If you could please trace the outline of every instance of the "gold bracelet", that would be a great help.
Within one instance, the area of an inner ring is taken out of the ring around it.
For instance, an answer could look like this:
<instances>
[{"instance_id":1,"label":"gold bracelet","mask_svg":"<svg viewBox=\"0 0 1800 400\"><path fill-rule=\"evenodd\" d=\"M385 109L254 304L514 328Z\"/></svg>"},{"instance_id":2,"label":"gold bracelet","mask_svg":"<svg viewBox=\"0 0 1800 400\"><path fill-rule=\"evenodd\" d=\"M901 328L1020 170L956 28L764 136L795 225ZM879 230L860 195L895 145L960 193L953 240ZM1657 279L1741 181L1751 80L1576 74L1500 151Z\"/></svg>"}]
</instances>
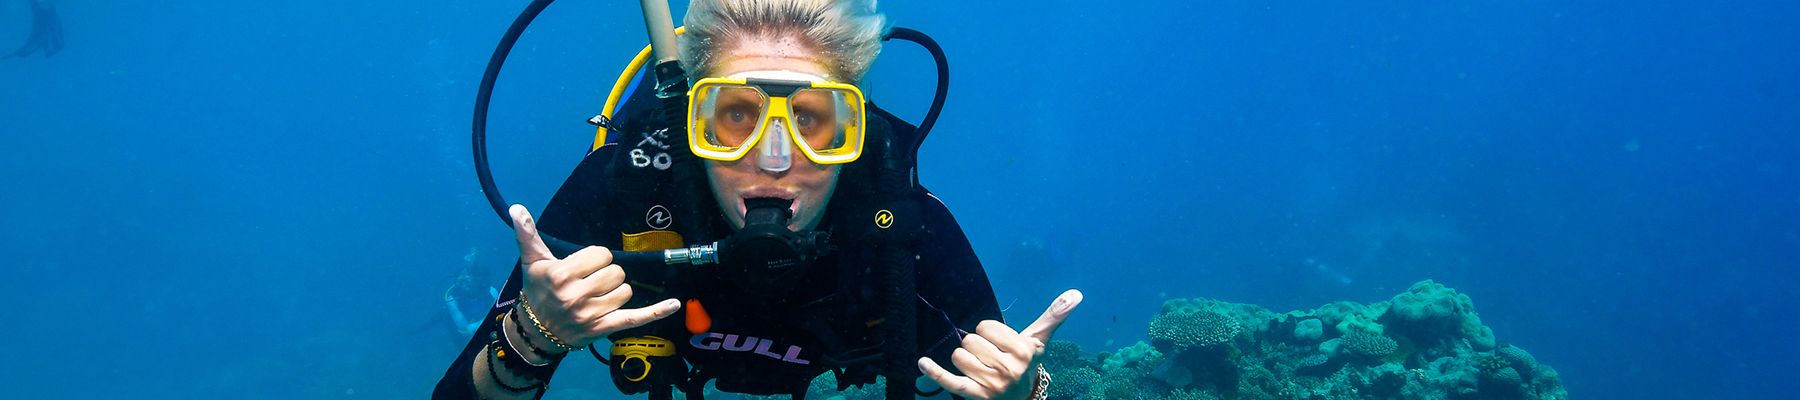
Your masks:
<instances>
[{"instance_id":1,"label":"gold bracelet","mask_svg":"<svg viewBox=\"0 0 1800 400\"><path fill-rule=\"evenodd\" d=\"M532 310L527 299L527 295L521 291L518 301L517 308L523 309L525 314L533 323L538 331L550 340L554 344L566 352L572 352L581 350L582 348L572 346L568 344L549 331Z\"/></svg>"}]
</instances>

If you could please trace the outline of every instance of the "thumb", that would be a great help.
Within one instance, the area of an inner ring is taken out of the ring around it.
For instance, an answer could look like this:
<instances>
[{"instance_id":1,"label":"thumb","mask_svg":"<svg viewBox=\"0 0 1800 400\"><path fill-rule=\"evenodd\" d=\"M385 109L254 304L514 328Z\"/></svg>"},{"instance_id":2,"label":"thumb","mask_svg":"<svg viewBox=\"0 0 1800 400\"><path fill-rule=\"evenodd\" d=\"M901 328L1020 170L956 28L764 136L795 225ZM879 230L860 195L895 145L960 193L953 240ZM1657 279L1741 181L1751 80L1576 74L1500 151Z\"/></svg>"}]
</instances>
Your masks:
<instances>
[{"instance_id":1,"label":"thumb","mask_svg":"<svg viewBox=\"0 0 1800 400\"><path fill-rule=\"evenodd\" d=\"M1042 342L1048 342L1054 333L1067 318L1083 299L1083 295L1079 290L1071 289L1057 297L1041 316L1034 322L1023 330L1019 334L1035 338Z\"/></svg>"},{"instance_id":2,"label":"thumb","mask_svg":"<svg viewBox=\"0 0 1800 400\"><path fill-rule=\"evenodd\" d=\"M529 265L538 261L556 259L539 235L533 218L524 205L514 204L508 209L512 217L517 240L520 250L522 264Z\"/></svg>"}]
</instances>

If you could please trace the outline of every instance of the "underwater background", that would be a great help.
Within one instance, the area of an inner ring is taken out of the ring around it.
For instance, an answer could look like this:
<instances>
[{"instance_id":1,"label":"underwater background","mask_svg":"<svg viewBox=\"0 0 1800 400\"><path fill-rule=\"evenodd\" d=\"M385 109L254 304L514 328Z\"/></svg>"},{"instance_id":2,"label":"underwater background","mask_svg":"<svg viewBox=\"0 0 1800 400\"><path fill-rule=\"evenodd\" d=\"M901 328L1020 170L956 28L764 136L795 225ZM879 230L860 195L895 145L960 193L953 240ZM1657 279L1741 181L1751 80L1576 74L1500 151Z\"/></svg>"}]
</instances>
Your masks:
<instances>
[{"instance_id":1,"label":"underwater background","mask_svg":"<svg viewBox=\"0 0 1800 400\"><path fill-rule=\"evenodd\" d=\"M1051 1L884 2L891 23L930 33L947 49L954 74L948 105L921 156L921 178L956 214L985 264L1010 321L1031 321L1062 288L1081 287L1087 300L1057 336L1094 350L1137 342L1165 299L1203 297L1287 311L1338 301L1380 302L1427 278L1467 294L1496 336L1556 368L1572 398L1787 398L1800 391L1799 300L1800 228L1800 2L1447 2ZM497 285L516 253L510 232L486 207L469 162L469 110L486 58L524 1L225 1L51 0L62 20L67 47L55 55L0 59L0 254L0 289L11 340L0 374L8 398L417 398L426 396L465 341L447 321L441 295L464 268L485 269ZM494 172L508 199L539 210L585 152L605 89L645 39L636 2L563 0L538 19L514 51L497 89L489 135ZM916 122L930 100L931 60L918 47L894 42L864 85L872 100ZM618 398L597 362L576 357L556 376L556 389ZM0 51L27 40L32 15L22 0L0 2Z\"/></svg>"}]
</instances>

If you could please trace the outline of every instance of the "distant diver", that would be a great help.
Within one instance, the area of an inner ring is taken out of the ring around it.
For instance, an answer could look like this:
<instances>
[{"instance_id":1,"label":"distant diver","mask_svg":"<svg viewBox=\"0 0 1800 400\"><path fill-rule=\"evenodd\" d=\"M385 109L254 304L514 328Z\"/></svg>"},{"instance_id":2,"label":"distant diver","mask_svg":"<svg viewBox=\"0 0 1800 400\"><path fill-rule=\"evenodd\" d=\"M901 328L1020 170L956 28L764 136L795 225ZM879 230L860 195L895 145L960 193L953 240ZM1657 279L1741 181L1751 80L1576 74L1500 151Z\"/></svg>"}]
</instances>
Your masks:
<instances>
[{"instance_id":1,"label":"distant diver","mask_svg":"<svg viewBox=\"0 0 1800 400\"><path fill-rule=\"evenodd\" d=\"M64 36L61 22L56 13L53 6L44 0L29 0L33 19L31 32L25 43L16 50L0 59L22 58L41 52L46 59L58 53L64 48Z\"/></svg>"},{"instance_id":2,"label":"distant diver","mask_svg":"<svg viewBox=\"0 0 1800 400\"><path fill-rule=\"evenodd\" d=\"M485 270L466 264L464 270L444 293L443 297L449 318L460 336L470 336L478 330L483 321L469 318L467 310L485 310L498 301L499 295L498 288L486 285L490 282Z\"/></svg>"}]
</instances>

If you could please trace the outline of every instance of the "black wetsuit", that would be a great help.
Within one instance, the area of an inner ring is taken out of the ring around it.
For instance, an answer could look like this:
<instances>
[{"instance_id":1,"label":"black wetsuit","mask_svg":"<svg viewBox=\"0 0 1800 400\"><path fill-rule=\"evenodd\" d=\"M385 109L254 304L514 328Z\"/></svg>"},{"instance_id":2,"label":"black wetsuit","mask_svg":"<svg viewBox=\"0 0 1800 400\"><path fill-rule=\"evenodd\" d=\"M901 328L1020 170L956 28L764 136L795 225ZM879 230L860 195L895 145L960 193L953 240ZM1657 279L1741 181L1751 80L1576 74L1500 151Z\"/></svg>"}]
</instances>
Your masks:
<instances>
[{"instance_id":1,"label":"black wetsuit","mask_svg":"<svg viewBox=\"0 0 1800 400\"><path fill-rule=\"evenodd\" d=\"M854 267L831 255L813 264L813 270L790 290L783 305L764 305L719 279L699 279L696 294L713 321L711 329L698 335L668 338L676 343L679 355L708 378L715 379L721 391L767 394L792 393L836 361L845 349L874 347L881 305L847 298L839 293L839 271ZM1000 320L1001 315L987 276L958 224L938 198L922 191L918 198L926 228L916 269L918 296L917 333L918 353L902 357L926 355L947 366L951 351L960 345L957 329L972 331L981 320ZM619 146L610 145L589 155L541 214L539 228L545 234L585 243L597 243L617 249L621 233L605 206L606 167ZM489 322L479 329L436 387L434 398L477 398L472 375L473 363L497 325ZM499 297L499 306L489 311L486 321L493 321L508 309L521 290L521 270L515 267ZM854 254L858 243L833 243L841 249L833 254ZM679 313L662 321L681 325L684 315ZM566 376L561 379L609 379L603 376ZM662 299L633 299L654 302Z\"/></svg>"}]
</instances>

